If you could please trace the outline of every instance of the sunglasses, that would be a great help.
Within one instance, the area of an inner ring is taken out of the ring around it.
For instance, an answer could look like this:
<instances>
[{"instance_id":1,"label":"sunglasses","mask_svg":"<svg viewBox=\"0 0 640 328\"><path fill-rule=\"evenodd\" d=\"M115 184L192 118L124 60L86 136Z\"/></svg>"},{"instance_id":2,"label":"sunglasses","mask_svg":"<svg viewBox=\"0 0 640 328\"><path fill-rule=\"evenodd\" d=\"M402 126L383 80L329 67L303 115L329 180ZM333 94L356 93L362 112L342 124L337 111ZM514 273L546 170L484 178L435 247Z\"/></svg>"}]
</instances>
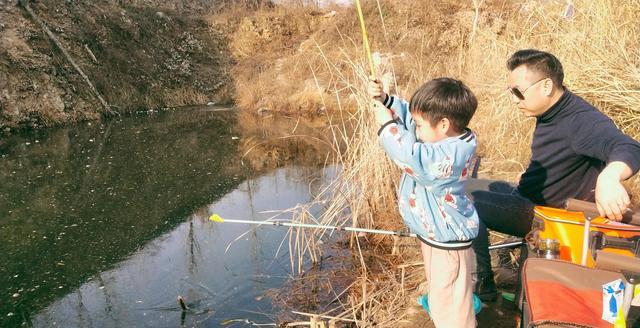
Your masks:
<instances>
[{"instance_id":1,"label":"sunglasses","mask_svg":"<svg viewBox=\"0 0 640 328\"><path fill-rule=\"evenodd\" d=\"M515 87L512 87L508 88L508 91L513 95L519 99L521 100L525 100L525 96L524 95L529 88L542 81L547 79L546 77L541 79L540 79L537 81L528 86L527 88L522 91Z\"/></svg>"}]
</instances>

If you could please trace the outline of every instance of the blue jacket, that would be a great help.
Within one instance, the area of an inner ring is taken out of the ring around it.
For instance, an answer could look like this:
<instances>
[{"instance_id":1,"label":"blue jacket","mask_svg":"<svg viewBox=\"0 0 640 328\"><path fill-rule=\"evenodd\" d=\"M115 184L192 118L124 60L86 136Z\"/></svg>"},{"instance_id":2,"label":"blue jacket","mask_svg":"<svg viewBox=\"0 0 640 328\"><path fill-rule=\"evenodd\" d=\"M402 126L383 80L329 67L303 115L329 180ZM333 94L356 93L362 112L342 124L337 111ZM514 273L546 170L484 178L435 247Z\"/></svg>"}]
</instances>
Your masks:
<instances>
[{"instance_id":1,"label":"blue jacket","mask_svg":"<svg viewBox=\"0 0 640 328\"><path fill-rule=\"evenodd\" d=\"M389 95L383 104L394 112L396 119L383 125L378 134L381 142L387 154L403 171L398 196L400 213L407 227L424 242L437 248L458 249L468 248L478 233L478 216L474 207L464 190L464 182L470 173L470 168L476 149L476 137L468 128L461 136L447 138L434 143L424 143L417 140L415 132L416 126L409 110L409 105L406 101Z\"/></svg>"}]
</instances>

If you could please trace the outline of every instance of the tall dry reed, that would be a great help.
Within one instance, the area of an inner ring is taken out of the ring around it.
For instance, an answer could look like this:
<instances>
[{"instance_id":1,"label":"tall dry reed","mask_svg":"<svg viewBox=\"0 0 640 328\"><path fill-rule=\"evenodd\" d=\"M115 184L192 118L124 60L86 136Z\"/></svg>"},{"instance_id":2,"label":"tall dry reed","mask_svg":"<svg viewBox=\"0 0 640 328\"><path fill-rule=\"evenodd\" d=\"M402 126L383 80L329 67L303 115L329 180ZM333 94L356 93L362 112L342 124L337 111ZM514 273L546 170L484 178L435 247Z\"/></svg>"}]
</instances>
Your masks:
<instances>
[{"instance_id":1,"label":"tall dry reed","mask_svg":"<svg viewBox=\"0 0 640 328\"><path fill-rule=\"evenodd\" d=\"M412 91L426 80L440 76L451 76L464 80L478 96L481 105L470 126L479 135L479 153L483 158L481 177L512 179L526 167L530 153L529 147L534 122L521 116L506 93L506 60L513 51L524 48L536 48L552 52L563 62L567 87L605 112L629 135L640 139L640 20L639 1L608 0L574 1L573 11L568 10L566 1L547 1L410 1L364 1L364 9L379 76L384 80L389 92L409 97ZM316 202L293 209L301 220L324 224L346 224L394 229L402 226L395 208L394 187L400 173L387 159L377 140L376 131L365 90L368 73L356 16L352 8L333 8L335 15L306 6L261 12L246 19L234 38L234 50L239 59L236 71L238 102L243 108L255 110L261 107L289 112L323 109L318 115L326 115L328 133L334 141L335 158L342 167L342 174L319 195ZM406 294L417 287L422 273L420 265L406 266L396 263L374 278L363 259L359 280L351 288L349 302L341 314L325 314L356 321L359 327L378 325L389 327L401 325ZM296 230L291 235L292 253L299 255L291 261L294 270L304 270L301 259L307 254L313 259L322 256L314 244L324 236L322 231ZM405 262L419 261L417 248L399 253ZM313 214L310 208L320 203L326 210L319 215ZM627 185L638 195L638 177ZM358 239L353 239L356 250L360 251ZM284 37L291 42L283 44L277 43Z\"/></svg>"}]
</instances>

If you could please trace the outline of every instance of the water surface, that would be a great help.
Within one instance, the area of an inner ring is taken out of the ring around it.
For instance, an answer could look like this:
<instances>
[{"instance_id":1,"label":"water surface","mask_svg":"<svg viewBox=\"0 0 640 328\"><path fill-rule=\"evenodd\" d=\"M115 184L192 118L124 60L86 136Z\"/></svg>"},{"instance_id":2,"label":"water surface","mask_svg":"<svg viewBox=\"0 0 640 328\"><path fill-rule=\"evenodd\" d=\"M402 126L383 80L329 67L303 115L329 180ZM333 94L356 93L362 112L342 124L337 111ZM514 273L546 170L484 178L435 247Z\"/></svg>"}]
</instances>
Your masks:
<instances>
[{"instance_id":1,"label":"water surface","mask_svg":"<svg viewBox=\"0 0 640 328\"><path fill-rule=\"evenodd\" d=\"M264 290L281 285L291 272L287 247L280 248L286 229L263 227L256 229L240 224L215 224L206 219L213 212L227 218L262 220L274 215L263 211L285 209L310 200L310 193L336 174L335 170L292 165L260 175L241 165L238 134L234 129L233 115L218 112L191 111L147 114L100 123L91 123L0 138L0 320L1 326L122 327L218 326L225 323L231 326L247 326L246 320L261 323L274 322L272 305ZM185 299L189 310L181 311L176 300L178 294Z\"/></svg>"}]
</instances>

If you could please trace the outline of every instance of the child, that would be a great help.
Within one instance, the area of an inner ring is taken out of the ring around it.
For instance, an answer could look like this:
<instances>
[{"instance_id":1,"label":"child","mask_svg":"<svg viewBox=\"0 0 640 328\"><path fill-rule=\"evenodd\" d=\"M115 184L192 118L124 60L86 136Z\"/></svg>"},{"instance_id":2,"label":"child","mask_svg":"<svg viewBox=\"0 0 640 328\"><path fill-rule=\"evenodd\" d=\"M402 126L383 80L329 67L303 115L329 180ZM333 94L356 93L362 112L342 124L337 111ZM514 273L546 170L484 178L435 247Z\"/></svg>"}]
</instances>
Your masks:
<instances>
[{"instance_id":1,"label":"child","mask_svg":"<svg viewBox=\"0 0 640 328\"><path fill-rule=\"evenodd\" d=\"M381 125L378 134L387 154L403 171L398 194L399 208L402 218L411 231L419 235L428 285L428 304L430 313L436 327L465 328L476 326L473 304L471 273L473 262L473 251L470 247L478 232L478 216L472 203L464 192L464 183L469 173L469 167L476 150L476 137L467 127L477 107L477 100L473 93L460 81L448 78L439 78L427 82L416 91L409 102L384 93L381 84L373 79L369 84L369 95L380 102L375 107L376 120Z\"/></svg>"}]
</instances>

